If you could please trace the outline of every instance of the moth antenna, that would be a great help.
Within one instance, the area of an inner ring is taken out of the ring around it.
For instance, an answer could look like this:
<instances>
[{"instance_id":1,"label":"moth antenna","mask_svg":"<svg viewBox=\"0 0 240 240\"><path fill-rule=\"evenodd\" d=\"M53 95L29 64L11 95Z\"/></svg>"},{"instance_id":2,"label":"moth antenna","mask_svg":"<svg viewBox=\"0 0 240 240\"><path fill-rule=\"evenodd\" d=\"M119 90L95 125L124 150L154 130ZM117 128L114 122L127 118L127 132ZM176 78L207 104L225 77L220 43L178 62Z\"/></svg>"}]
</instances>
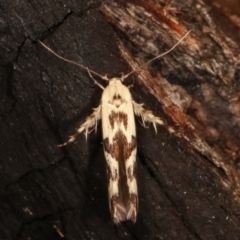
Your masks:
<instances>
[{"instance_id":1,"label":"moth antenna","mask_svg":"<svg viewBox=\"0 0 240 240\"><path fill-rule=\"evenodd\" d=\"M191 31L190 29L174 46L165 52L160 54L148 61L144 63L138 67L137 68L137 69L131 71L127 74L121 77L122 81L123 80L128 77L135 72L136 72L140 69L144 67L146 65L147 65L153 61L164 56L170 52L175 48L188 36Z\"/></svg>"},{"instance_id":2,"label":"moth antenna","mask_svg":"<svg viewBox=\"0 0 240 240\"><path fill-rule=\"evenodd\" d=\"M88 72L90 72L95 75L99 77L104 80L108 81L109 79L105 76L103 76L92 70L91 70L84 66L80 64L68 59L61 56L55 52L47 46L42 42L39 40L37 41L46 49L54 55L60 59L66 62L70 63L79 67L83 69Z\"/></svg>"},{"instance_id":3,"label":"moth antenna","mask_svg":"<svg viewBox=\"0 0 240 240\"><path fill-rule=\"evenodd\" d=\"M104 89L105 88L92 77L91 73L87 67L87 71L91 79L93 80L95 84L99 86L103 91Z\"/></svg>"}]
</instances>

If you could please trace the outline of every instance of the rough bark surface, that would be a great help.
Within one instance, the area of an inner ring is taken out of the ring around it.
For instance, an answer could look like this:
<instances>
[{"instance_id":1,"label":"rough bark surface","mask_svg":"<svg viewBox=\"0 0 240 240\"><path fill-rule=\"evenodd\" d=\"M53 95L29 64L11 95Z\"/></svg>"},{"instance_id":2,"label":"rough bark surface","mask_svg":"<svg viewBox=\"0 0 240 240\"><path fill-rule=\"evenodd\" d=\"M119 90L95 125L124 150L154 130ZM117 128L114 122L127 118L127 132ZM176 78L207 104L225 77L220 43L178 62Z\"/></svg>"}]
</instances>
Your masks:
<instances>
[{"instance_id":1,"label":"rough bark surface","mask_svg":"<svg viewBox=\"0 0 240 240\"><path fill-rule=\"evenodd\" d=\"M166 6L166 1L106 1L102 3L95 1L33 1L0 1L0 151L1 155L0 168L0 239L9 240L41 239L45 240L62 239L194 239L240 239L239 171L240 145L239 45L239 27L235 18L227 11L206 1L173 1ZM93 83L86 72L55 57L38 43L39 39L62 56L82 64L103 75L116 76L129 72L156 55L171 48L189 29L193 29L190 36L168 55L146 67L126 80L126 84L134 83L131 89L134 99L161 117L176 131L172 135L163 127L159 127L156 135L153 127L143 128L137 118L139 210L136 224L125 222L117 226L111 220L108 205L106 172L101 140L101 128L89 135L87 141L84 134L80 135L76 143L60 149L56 145L67 139L100 102L101 89Z\"/></svg>"}]
</instances>

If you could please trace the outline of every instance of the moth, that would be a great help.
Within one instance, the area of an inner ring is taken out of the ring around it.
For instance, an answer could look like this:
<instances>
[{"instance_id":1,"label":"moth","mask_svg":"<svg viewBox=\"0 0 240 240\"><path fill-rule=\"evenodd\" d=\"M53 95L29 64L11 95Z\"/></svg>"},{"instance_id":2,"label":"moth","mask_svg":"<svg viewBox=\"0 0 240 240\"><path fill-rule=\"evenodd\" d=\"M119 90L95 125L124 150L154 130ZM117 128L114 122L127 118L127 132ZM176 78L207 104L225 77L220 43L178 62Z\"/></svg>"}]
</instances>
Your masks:
<instances>
[{"instance_id":1,"label":"moth","mask_svg":"<svg viewBox=\"0 0 240 240\"><path fill-rule=\"evenodd\" d=\"M131 220L136 223L138 204L138 190L136 176L136 155L137 151L136 134L136 130L134 114L142 118L143 126L147 122L151 122L153 125L156 132L157 132L156 124L164 125L164 122L160 117L154 116L152 112L143 108L143 104L139 104L133 100L128 87L123 84L124 79L136 71L132 71L120 78L116 77L109 79L84 66L62 57L56 53L40 41L39 42L42 46L59 58L70 63L74 64L87 71L89 75L98 86L103 89L101 101L98 107L93 110L93 112L68 140L57 146L62 147L67 145L75 140L79 134L85 131L86 136L90 133L91 129L97 128L97 124L100 119L102 120L103 148L106 160L108 180L108 185L109 207L113 221L117 224L125 220ZM140 70L144 65L148 64L154 60L165 55L177 46L189 33L189 31L169 50L166 52L157 56L139 67ZM109 83L105 88L92 77L92 74L96 75Z\"/></svg>"}]
</instances>

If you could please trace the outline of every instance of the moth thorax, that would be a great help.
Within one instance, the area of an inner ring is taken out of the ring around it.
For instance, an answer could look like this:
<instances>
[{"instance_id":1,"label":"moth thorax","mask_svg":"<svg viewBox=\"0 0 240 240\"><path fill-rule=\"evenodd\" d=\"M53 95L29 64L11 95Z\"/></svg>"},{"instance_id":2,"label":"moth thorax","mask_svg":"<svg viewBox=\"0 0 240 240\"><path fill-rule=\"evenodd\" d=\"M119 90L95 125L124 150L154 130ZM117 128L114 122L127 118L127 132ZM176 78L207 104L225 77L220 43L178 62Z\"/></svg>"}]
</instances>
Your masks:
<instances>
[{"instance_id":1,"label":"moth thorax","mask_svg":"<svg viewBox=\"0 0 240 240\"><path fill-rule=\"evenodd\" d=\"M123 100L121 96L119 95L121 94L115 93L113 96L112 100L112 104L117 107L119 107L123 102Z\"/></svg>"}]
</instances>

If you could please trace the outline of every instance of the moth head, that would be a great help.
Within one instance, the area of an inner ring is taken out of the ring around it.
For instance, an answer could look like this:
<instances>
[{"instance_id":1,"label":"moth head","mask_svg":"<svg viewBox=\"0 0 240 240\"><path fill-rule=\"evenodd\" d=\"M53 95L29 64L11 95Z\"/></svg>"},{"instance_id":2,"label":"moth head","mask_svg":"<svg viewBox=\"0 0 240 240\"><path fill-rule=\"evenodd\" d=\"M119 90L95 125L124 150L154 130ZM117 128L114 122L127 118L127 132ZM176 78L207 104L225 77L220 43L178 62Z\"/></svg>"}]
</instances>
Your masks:
<instances>
[{"instance_id":1,"label":"moth head","mask_svg":"<svg viewBox=\"0 0 240 240\"><path fill-rule=\"evenodd\" d=\"M108 78L107 75L101 76L101 79L109 82L110 83L123 82L124 78L125 80L125 75L121 74L123 75L119 78L119 77Z\"/></svg>"},{"instance_id":2,"label":"moth head","mask_svg":"<svg viewBox=\"0 0 240 240\"><path fill-rule=\"evenodd\" d=\"M117 77L113 77L113 78L108 79L109 85L113 85L111 84L118 85L122 85L122 78Z\"/></svg>"}]
</instances>

